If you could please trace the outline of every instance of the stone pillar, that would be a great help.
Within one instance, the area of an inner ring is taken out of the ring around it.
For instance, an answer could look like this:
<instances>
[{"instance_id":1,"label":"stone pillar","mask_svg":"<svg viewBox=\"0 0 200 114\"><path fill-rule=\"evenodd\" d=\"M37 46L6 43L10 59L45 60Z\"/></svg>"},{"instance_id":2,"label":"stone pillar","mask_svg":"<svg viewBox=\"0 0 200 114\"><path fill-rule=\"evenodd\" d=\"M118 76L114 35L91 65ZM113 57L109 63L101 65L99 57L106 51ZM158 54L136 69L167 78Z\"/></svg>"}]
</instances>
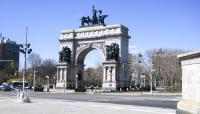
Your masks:
<instances>
[{"instance_id":1,"label":"stone pillar","mask_svg":"<svg viewBox=\"0 0 200 114\"><path fill-rule=\"evenodd\" d=\"M66 81L67 75L67 69L66 68L62 69L64 70L64 81Z\"/></svg>"},{"instance_id":2,"label":"stone pillar","mask_svg":"<svg viewBox=\"0 0 200 114\"><path fill-rule=\"evenodd\" d=\"M57 83L60 79L60 75L59 77L60 71L60 70L61 69L57 68Z\"/></svg>"},{"instance_id":3,"label":"stone pillar","mask_svg":"<svg viewBox=\"0 0 200 114\"><path fill-rule=\"evenodd\" d=\"M62 74L63 71L61 67L60 72L60 81L62 81L63 73Z\"/></svg>"},{"instance_id":4,"label":"stone pillar","mask_svg":"<svg viewBox=\"0 0 200 114\"><path fill-rule=\"evenodd\" d=\"M196 51L183 54L177 56L181 62L182 72L182 99L178 102L177 107L177 114L200 114L200 50L198 51Z\"/></svg>"},{"instance_id":5,"label":"stone pillar","mask_svg":"<svg viewBox=\"0 0 200 114\"><path fill-rule=\"evenodd\" d=\"M112 75L113 77L112 72L112 67L110 67L110 72L109 70L110 73L109 74L110 82L112 82Z\"/></svg>"},{"instance_id":6,"label":"stone pillar","mask_svg":"<svg viewBox=\"0 0 200 114\"><path fill-rule=\"evenodd\" d=\"M70 78L71 80L70 75L71 77L70 73L71 75L70 68L70 64L64 63L65 62L61 63L58 63L57 68L57 80L56 87L59 88L66 88L67 87L68 89L69 85L71 88L70 84L70 80L71 82Z\"/></svg>"},{"instance_id":7,"label":"stone pillar","mask_svg":"<svg viewBox=\"0 0 200 114\"><path fill-rule=\"evenodd\" d=\"M112 80L115 81L116 79L115 75L116 77L116 67L111 67L112 69Z\"/></svg>"},{"instance_id":8,"label":"stone pillar","mask_svg":"<svg viewBox=\"0 0 200 114\"><path fill-rule=\"evenodd\" d=\"M63 68L62 71L62 81L64 81L65 75L65 68Z\"/></svg>"},{"instance_id":9,"label":"stone pillar","mask_svg":"<svg viewBox=\"0 0 200 114\"><path fill-rule=\"evenodd\" d=\"M119 87L117 87L117 82L116 78L117 79L116 77L119 76L116 72L116 67L118 67L118 62L114 61L107 61L103 63L104 72L103 76L104 74L103 78L104 76L103 84L102 88L105 90L115 90Z\"/></svg>"},{"instance_id":10,"label":"stone pillar","mask_svg":"<svg viewBox=\"0 0 200 114\"><path fill-rule=\"evenodd\" d=\"M106 76L105 74L106 78L106 81L108 81L109 75L109 67L106 67Z\"/></svg>"},{"instance_id":11,"label":"stone pillar","mask_svg":"<svg viewBox=\"0 0 200 114\"><path fill-rule=\"evenodd\" d=\"M104 68L103 69L103 81L107 81L107 67L106 67Z\"/></svg>"}]
</instances>

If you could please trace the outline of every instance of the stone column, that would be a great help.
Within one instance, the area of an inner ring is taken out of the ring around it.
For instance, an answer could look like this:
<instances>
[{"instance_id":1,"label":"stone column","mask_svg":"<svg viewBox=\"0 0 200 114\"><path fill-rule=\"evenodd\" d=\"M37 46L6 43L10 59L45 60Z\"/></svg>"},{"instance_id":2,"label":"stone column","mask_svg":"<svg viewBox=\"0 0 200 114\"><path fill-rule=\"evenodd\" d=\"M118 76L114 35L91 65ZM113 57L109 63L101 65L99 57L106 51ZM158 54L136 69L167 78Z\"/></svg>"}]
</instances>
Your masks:
<instances>
[{"instance_id":1,"label":"stone column","mask_svg":"<svg viewBox=\"0 0 200 114\"><path fill-rule=\"evenodd\" d=\"M60 75L60 70L61 69L57 68L57 82L58 82L60 78L59 73Z\"/></svg>"},{"instance_id":2,"label":"stone column","mask_svg":"<svg viewBox=\"0 0 200 114\"><path fill-rule=\"evenodd\" d=\"M64 79L64 68L62 68L62 82Z\"/></svg>"},{"instance_id":3,"label":"stone column","mask_svg":"<svg viewBox=\"0 0 200 114\"><path fill-rule=\"evenodd\" d=\"M112 67L112 81L116 81L116 76L115 78L116 74L116 67Z\"/></svg>"},{"instance_id":4,"label":"stone column","mask_svg":"<svg viewBox=\"0 0 200 114\"><path fill-rule=\"evenodd\" d=\"M62 69L60 67L60 76L59 74L60 78L60 81L62 81Z\"/></svg>"},{"instance_id":5,"label":"stone column","mask_svg":"<svg viewBox=\"0 0 200 114\"><path fill-rule=\"evenodd\" d=\"M108 75L107 71L108 73L108 67L105 67L105 81L107 81L108 76L106 75Z\"/></svg>"},{"instance_id":6,"label":"stone column","mask_svg":"<svg viewBox=\"0 0 200 114\"><path fill-rule=\"evenodd\" d=\"M110 67L110 82L112 82L112 75L113 77L112 72L112 67Z\"/></svg>"},{"instance_id":7,"label":"stone column","mask_svg":"<svg viewBox=\"0 0 200 114\"><path fill-rule=\"evenodd\" d=\"M106 74L107 82L108 80L110 75L109 68L108 66L107 68L106 72L107 70Z\"/></svg>"},{"instance_id":8,"label":"stone column","mask_svg":"<svg viewBox=\"0 0 200 114\"><path fill-rule=\"evenodd\" d=\"M64 70L64 81L66 81L66 78L67 74L66 76L67 72L67 69L66 68L62 69Z\"/></svg>"},{"instance_id":9,"label":"stone column","mask_svg":"<svg viewBox=\"0 0 200 114\"><path fill-rule=\"evenodd\" d=\"M104 81L107 81L108 79L108 67L105 67L104 70L104 74L105 72L104 77Z\"/></svg>"}]
</instances>

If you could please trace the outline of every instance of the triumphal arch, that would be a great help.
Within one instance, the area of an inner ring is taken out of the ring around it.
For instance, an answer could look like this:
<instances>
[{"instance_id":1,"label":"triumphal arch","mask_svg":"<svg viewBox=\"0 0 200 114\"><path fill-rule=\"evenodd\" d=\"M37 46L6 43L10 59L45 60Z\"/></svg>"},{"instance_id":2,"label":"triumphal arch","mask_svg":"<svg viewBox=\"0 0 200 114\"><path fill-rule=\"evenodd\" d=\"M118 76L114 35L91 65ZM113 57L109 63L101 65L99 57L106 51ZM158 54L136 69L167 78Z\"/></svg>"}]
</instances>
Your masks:
<instances>
[{"instance_id":1,"label":"triumphal arch","mask_svg":"<svg viewBox=\"0 0 200 114\"><path fill-rule=\"evenodd\" d=\"M103 15L101 10L96 10L93 6L92 15L93 13L91 20L89 16L81 18L81 24L80 28L72 30L67 30L61 31L59 40L60 44L59 57L59 62L57 66L57 79L56 88L67 88L71 89L80 87L84 85L84 60L87 54L91 51L95 49L101 53L104 58L103 67L103 82L102 89L111 89L115 90L120 88L129 87L128 76L128 48L130 35L129 37L128 32L128 28L120 24L109 25L105 25L104 20L109 15Z\"/></svg>"}]
</instances>

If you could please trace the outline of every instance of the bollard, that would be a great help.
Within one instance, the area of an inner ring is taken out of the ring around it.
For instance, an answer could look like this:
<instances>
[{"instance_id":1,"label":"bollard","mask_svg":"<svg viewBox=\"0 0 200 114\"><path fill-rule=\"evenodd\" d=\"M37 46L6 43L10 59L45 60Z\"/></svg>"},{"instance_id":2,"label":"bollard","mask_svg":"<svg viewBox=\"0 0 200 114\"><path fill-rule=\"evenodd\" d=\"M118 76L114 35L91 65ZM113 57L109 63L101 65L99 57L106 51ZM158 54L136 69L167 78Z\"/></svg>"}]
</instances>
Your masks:
<instances>
[{"instance_id":1,"label":"bollard","mask_svg":"<svg viewBox=\"0 0 200 114\"><path fill-rule=\"evenodd\" d=\"M20 90L17 90L17 101L20 97Z\"/></svg>"},{"instance_id":2,"label":"bollard","mask_svg":"<svg viewBox=\"0 0 200 114\"><path fill-rule=\"evenodd\" d=\"M24 92L22 91L20 91L20 99L24 99Z\"/></svg>"}]
</instances>

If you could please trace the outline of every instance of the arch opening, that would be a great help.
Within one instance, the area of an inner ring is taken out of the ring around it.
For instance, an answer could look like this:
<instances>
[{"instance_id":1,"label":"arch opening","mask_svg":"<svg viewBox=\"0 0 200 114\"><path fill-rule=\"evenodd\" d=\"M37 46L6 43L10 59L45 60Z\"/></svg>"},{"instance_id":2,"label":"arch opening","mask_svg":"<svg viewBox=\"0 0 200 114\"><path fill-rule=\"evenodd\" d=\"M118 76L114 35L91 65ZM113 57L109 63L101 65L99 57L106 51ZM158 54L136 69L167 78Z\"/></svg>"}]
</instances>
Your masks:
<instances>
[{"instance_id":1,"label":"arch opening","mask_svg":"<svg viewBox=\"0 0 200 114\"><path fill-rule=\"evenodd\" d=\"M103 67L102 62L106 61L105 60L103 55L104 55L102 51L97 48L90 47L81 51L81 52L77 58L78 71L77 74L79 73L79 74L81 73L82 78L86 87L91 87L93 86L98 87L102 87L103 79Z\"/></svg>"}]
</instances>

